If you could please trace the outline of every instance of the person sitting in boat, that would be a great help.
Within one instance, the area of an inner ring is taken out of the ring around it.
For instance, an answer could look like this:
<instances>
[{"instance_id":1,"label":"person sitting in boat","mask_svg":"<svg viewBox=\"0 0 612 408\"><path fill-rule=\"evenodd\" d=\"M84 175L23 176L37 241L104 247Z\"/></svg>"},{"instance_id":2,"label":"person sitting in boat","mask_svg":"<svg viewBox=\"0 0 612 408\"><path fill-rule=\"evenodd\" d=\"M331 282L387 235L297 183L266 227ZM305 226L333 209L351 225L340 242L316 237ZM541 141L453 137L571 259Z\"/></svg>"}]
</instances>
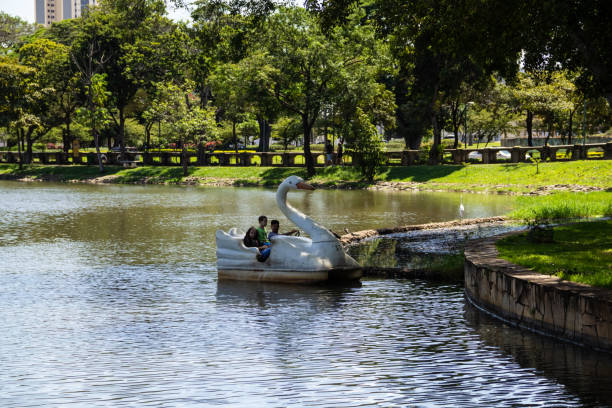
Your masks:
<instances>
[{"instance_id":1,"label":"person sitting in boat","mask_svg":"<svg viewBox=\"0 0 612 408\"><path fill-rule=\"evenodd\" d=\"M258 218L259 226L256 230L257 230L257 237L260 243L270 245L270 243L268 238L268 234L266 230L267 221L267 217L263 215Z\"/></svg>"},{"instance_id":2,"label":"person sitting in boat","mask_svg":"<svg viewBox=\"0 0 612 408\"><path fill-rule=\"evenodd\" d=\"M271 232L268 233L268 240L269 240L273 237L279 235L285 235L289 236L294 234L298 232L298 230L296 229L290 231L282 234L279 233L279 229L280 225L278 220L272 220L271 223Z\"/></svg>"},{"instance_id":3,"label":"person sitting in boat","mask_svg":"<svg viewBox=\"0 0 612 408\"><path fill-rule=\"evenodd\" d=\"M262 243L258 238L258 232L255 227L251 226L248 230L243 240L244 245L247 247L254 247L258 248L259 252L257 255L257 261L264 262L270 255L271 250L269 244Z\"/></svg>"}]
</instances>

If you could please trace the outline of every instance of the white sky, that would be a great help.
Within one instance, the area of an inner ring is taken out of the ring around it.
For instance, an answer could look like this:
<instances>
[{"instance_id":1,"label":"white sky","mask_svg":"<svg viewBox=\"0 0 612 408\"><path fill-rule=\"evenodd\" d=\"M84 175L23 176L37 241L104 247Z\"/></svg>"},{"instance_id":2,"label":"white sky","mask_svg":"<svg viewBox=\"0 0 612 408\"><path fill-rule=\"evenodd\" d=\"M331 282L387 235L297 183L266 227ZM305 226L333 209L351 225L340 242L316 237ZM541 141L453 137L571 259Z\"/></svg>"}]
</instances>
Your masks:
<instances>
[{"instance_id":1,"label":"white sky","mask_svg":"<svg viewBox=\"0 0 612 408\"><path fill-rule=\"evenodd\" d=\"M35 0L0 0L0 10L11 15L18 16L31 23L34 23L35 13L34 9L35 5ZM170 17L175 20L190 20L190 13L183 9L173 10L169 7L168 7Z\"/></svg>"}]
</instances>

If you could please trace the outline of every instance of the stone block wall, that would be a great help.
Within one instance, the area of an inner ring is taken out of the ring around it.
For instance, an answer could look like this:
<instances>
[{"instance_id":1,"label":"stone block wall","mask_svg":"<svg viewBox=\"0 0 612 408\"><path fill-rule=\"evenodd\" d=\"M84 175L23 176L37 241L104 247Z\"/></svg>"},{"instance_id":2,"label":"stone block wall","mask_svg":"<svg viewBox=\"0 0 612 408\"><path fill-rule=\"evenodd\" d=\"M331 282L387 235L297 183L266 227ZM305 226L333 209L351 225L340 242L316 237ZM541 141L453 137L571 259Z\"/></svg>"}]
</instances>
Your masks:
<instances>
[{"instance_id":1,"label":"stone block wall","mask_svg":"<svg viewBox=\"0 0 612 408\"><path fill-rule=\"evenodd\" d=\"M493 237L482 241L465 250L465 266L464 271L465 293L469 301L493 314L517 326L563 339L578 344L606 351L612 353L612 291L561 280L557 277L539 274L499 258L495 243L501 237Z\"/></svg>"}]
</instances>

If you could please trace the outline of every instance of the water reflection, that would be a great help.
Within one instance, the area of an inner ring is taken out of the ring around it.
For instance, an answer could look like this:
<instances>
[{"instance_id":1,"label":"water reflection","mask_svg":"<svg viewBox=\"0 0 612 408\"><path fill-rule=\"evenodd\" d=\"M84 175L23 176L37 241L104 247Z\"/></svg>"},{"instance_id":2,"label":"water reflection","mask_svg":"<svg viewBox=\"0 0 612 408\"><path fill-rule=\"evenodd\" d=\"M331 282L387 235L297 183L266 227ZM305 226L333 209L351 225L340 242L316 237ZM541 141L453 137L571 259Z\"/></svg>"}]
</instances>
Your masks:
<instances>
[{"instance_id":1,"label":"water reflection","mask_svg":"<svg viewBox=\"0 0 612 408\"><path fill-rule=\"evenodd\" d=\"M528 369L534 368L544 376L564 385L572 393L580 396L584 406L612 406L612 355L590 350L548 337L535 334L503 324L475 308L470 303L466 302L464 314L467 323L480 337L486 345L494 347L508 355L522 367Z\"/></svg>"},{"instance_id":2,"label":"water reflection","mask_svg":"<svg viewBox=\"0 0 612 408\"><path fill-rule=\"evenodd\" d=\"M217 282L217 290L216 294L217 304L233 306L240 305L247 305L265 308L276 305L302 303L304 302L312 306L321 307L336 307L340 305L344 295L362 287L362 282L350 282L331 285L301 285L248 282L222 280Z\"/></svg>"}]
</instances>

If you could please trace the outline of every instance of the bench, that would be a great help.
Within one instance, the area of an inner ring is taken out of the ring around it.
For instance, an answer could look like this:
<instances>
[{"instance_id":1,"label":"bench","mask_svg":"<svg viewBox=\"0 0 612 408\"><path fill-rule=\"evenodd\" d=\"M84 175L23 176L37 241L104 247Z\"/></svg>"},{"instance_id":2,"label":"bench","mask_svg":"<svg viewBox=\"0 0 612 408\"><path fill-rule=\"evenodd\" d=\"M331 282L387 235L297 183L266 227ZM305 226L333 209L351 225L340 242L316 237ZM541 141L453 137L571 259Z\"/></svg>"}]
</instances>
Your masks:
<instances>
[{"instance_id":1,"label":"bench","mask_svg":"<svg viewBox=\"0 0 612 408\"><path fill-rule=\"evenodd\" d=\"M125 160L127 161L123 161L119 162L123 165L124 168L136 168L139 162L140 161L129 161Z\"/></svg>"}]
</instances>

